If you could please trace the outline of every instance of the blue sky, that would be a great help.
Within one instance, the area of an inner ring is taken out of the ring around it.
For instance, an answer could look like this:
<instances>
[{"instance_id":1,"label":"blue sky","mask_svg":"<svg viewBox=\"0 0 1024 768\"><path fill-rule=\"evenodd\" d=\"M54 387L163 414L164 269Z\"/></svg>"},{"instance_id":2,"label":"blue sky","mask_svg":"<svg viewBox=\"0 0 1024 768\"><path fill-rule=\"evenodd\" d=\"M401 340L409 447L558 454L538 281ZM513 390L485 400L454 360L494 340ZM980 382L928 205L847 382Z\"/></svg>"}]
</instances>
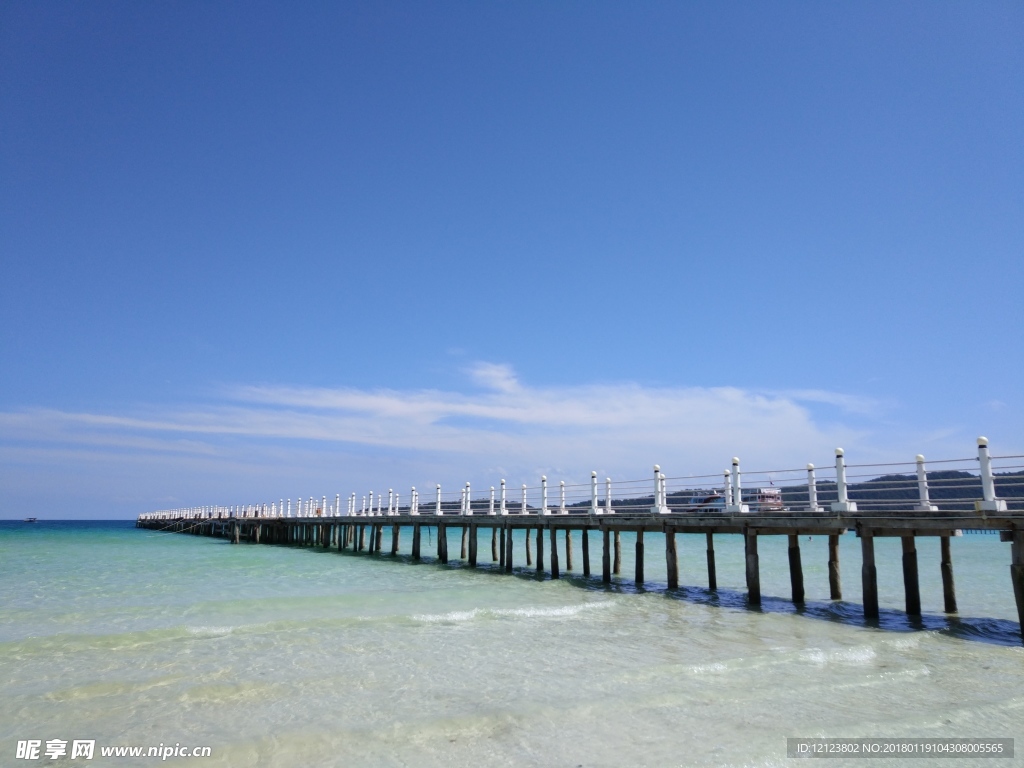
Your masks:
<instances>
[{"instance_id":1,"label":"blue sky","mask_svg":"<svg viewBox=\"0 0 1024 768\"><path fill-rule=\"evenodd\" d=\"M655 461L674 474L720 471L734 454L760 469L826 463L839 443L853 462L970 456L976 435L988 434L995 453L1023 453L1024 7L1019 3L119 3L7 3L0 15L0 517L109 517L186 504L241 503L393 487L534 482L541 473L578 481L595 469L615 477L645 477Z\"/></svg>"}]
</instances>

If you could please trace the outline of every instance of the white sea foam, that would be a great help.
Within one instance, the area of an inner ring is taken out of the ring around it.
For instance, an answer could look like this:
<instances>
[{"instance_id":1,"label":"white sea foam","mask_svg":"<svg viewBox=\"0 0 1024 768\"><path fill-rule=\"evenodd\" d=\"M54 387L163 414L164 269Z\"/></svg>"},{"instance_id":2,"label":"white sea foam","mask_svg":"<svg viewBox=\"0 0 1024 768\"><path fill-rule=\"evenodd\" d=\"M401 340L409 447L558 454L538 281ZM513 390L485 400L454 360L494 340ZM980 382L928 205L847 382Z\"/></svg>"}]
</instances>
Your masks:
<instances>
[{"instance_id":1,"label":"white sea foam","mask_svg":"<svg viewBox=\"0 0 1024 768\"><path fill-rule=\"evenodd\" d=\"M875 649L865 646L841 650L825 651L819 648L814 648L803 651L799 654L802 660L820 665L832 663L857 664L866 664L876 657Z\"/></svg>"},{"instance_id":2,"label":"white sea foam","mask_svg":"<svg viewBox=\"0 0 1024 768\"><path fill-rule=\"evenodd\" d=\"M234 628L226 626L187 626L185 628L188 633L194 636L201 637L218 637L230 635L234 632Z\"/></svg>"},{"instance_id":3,"label":"white sea foam","mask_svg":"<svg viewBox=\"0 0 1024 768\"><path fill-rule=\"evenodd\" d=\"M564 618L574 616L586 611L604 608L613 606L613 602L596 602L574 605L551 607L493 608L479 608L462 611L454 611L441 614L417 614L412 616L413 620L430 623L444 623L469 621L479 618L513 617L534 618Z\"/></svg>"}]
</instances>

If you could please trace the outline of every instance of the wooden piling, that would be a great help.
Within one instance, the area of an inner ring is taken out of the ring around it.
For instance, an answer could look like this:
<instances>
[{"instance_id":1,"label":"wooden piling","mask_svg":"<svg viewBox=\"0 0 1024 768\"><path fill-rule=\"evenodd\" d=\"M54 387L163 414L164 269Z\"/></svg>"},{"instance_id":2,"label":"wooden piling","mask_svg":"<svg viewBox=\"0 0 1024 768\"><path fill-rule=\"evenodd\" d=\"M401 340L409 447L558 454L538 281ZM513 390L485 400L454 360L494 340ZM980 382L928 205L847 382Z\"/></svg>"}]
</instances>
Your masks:
<instances>
[{"instance_id":1,"label":"wooden piling","mask_svg":"<svg viewBox=\"0 0 1024 768\"><path fill-rule=\"evenodd\" d=\"M262 528L261 524L256 523L254 527L253 537L254 543L259 544L260 542L261 528Z\"/></svg>"},{"instance_id":2,"label":"wooden piling","mask_svg":"<svg viewBox=\"0 0 1024 768\"><path fill-rule=\"evenodd\" d=\"M638 587L643 585L644 579L644 531L640 529L636 531L635 558L635 583Z\"/></svg>"},{"instance_id":3,"label":"wooden piling","mask_svg":"<svg viewBox=\"0 0 1024 768\"><path fill-rule=\"evenodd\" d=\"M348 533L347 535L348 539L347 544L350 546L354 546L355 540L356 531L355 530L356 526L352 525L348 525Z\"/></svg>"},{"instance_id":4,"label":"wooden piling","mask_svg":"<svg viewBox=\"0 0 1024 768\"><path fill-rule=\"evenodd\" d=\"M941 560L941 572L943 588L944 602L944 611L947 613L958 613L955 591L955 586L950 547L950 536L940 536Z\"/></svg>"},{"instance_id":5,"label":"wooden piling","mask_svg":"<svg viewBox=\"0 0 1024 768\"><path fill-rule=\"evenodd\" d=\"M610 583L611 579L611 574L610 531L606 527L602 532L603 547L602 554L602 579L604 583Z\"/></svg>"},{"instance_id":6,"label":"wooden piling","mask_svg":"<svg viewBox=\"0 0 1024 768\"><path fill-rule=\"evenodd\" d=\"M236 521L233 525L232 538L232 543L236 545L240 543L240 526Z\"/></svg>"},{"instance_id":7,"label":"wooden piling","mask_svg":"<svg viewBox=\"0 0 1024 768\"><path fill-rule=\"evenodd\" d=\"M556 530L553 526L550 530L551 567L551 578L556 579L560 578Z\"/></svg>"},{"instance_id":8,"label":"wooden piling","mask_svg":"<svg viewBox=\"0 0 1024 768\"><path fill-rule=\"evenodd\" d=\"M462 528L461 543L461 550L460 557L463 561L467 560L468 552L468 542L469 526L463 524Z\"/></svg>"},{"instance_id":9,"label":"wooden piling","mask_svg":"<svg viewBox=\"0 0 1024 768\"><path fill-rule=\"evenodd\" d=\"M788 551L791 582L791 587L792 603L799 605L804 604L805 598L804 581L802 567L801 554L798 534L790 534Z\"/></svg>"},{"instance_id":10,"label":"wooden piling","mask_svg":"<svg viewBox=\"0 0 1024 768\"><path fill-rule=\"evenodd\" d=\"M713 532L706 532L706 539L707 546L706 553L708 574L709 590L717 591L717 577L716 562L713 535Z\"/></svg>"},{"instance_id":11,"label":"wooden piling","mask_svg":"<svg viewBox=\"0 0 1024 768\"><path fill-rule=\"evenodd\" d=\"M349 525L345 524L340 526L340 529L338 535L338 548L340 552L347 547Z\"/></svg>"},{"instance_id":12,"label":"wooden piling","mask_svg":"<svg viewBox=\"0 0 1024 768\"><path fill-rule=\"evenodd\" d=\"M380 525L375 526L376 530L375 547L375 551L379 554L382 548L382 544L383 524L378 524Z\"/></svg>"},{"instance_id":13,"label":"wooden piling","mask_svg":"<svg viewBox=\"0 0 1024 768\"><path fill-rule=\"evenodd\" d=\"M397 523L392 526L391 556L397 556L399 552L400 531L400 527Z\"/></svg>"},{"instance_id":14,"label":"wooden piling","mask_svg":"<svg viewBox=\"0 0 1024 768\"><path fill-rule=\"evenodd\" d=\"M544 530L542 526L537 526L537 554L536 569L538 573L542 573L544 570L544 537L543 539Z\"/></svg>"},{"instance_id":15,"label":"wooden piling","mask_svg":"<svg viewBox=\"0 0 1024 768\"><path fill-rule=\"evenodd\" d=\"M448 546L446 525L442 524L437 525L438 545L438 558L441 564L448 564Z\"/></svg>"},{"instance_id":16,"label":"wooden piling","mask_svg":"<svg viewBox=\"0 0 1024 768\"><path fill-rule=\"evenodd\" d=\"M526 566L528 567L533 565L531 541L532 537L532 527L527 527L525 531L525 558Z\"/></svg>"},{"instance_id":17,"label":"wooden piling","mask_svg":"<svg viewBox=\"0 0 1024 768\"><path fill-rule=\"evenodd\" d=\"M510 524L506 529L505 563L505 573L511 573L513 569L513 529Z\"/></svg>"},{"instance_id":18,"label":"wooden piling","mask_svg":"<svg viewBox=\"0 0 1024 768\"><path fill-rule=\"evenodd\" d=\"M830 592L830 599L835 600L842 600L841 578L839 556L839 534L831 534L829 537L829 553L828 568Z\"/></svg>"},{"instance_id":19,"label":"wooden piling","mask_svg":"<svg viewBox=\"0 0 1024 768\"><path fill-rule=\"evenodd\" d=\"M746 569L746 581L748 593L748 604L753 605L761 605L761 595L759 573L758 534L748 528L744 533Z\"/></svg>"},{"instance_id":20,"label":"wooden piling","mask_svg":"<svg viewBox=\"0 0 1024 768\"><path fill-rule=\"evenodd\" d=\"M902 549L903 553L902 560L905 591L905 597L906 613L911 616L921 616L921 603L919 586L917 553L914 536L902 536Z\"/></svg>"},{"instance_id":21,"label":"wooden piling","mask_svg":"<svg viewBox=\"0 0 1024 768\"><path fill-rule=\"evenodd\" d=\"M498 531L499 545L499 570L504 571L506 559L506 538L504 529Z\"/></svg>"},{"instance_id":22,"label":"wooden piling","mask_svg":"<svg viewBox=\"0 0 1024 768\"><path fill-rule=\"evenodd\" d=\"M477 565L478 543L478 530L476 525L471 525L469 528L469 543L468 550L469 566L475 568Z\"/></svg>"},{"instance_id":23,"label":"wooden piling","mask_svg":"<svg viewBox=\"0 0 1024 768\"><path fill-rule=\"evenodd\" d=\"M421 524L414 522L413 527L412 552L411 553L414 560L421 560Z\"/></svg>"},{"instance_id":24,"label":"wooden piling","mask_svg":"<svg viewBox=\"0 0 1024 768\"><path fill-rule=\"evenodd\" d=\"M621 572L621 542L620 531L616 530L614 532L614 548L613 571L614 575L619 575Z\"/></svg>"},{"instance_id":25,"label":"wooden piling","mask_svg":"<svg viewBox=\"0 0 1024 768\"><path fill-rule=\"evenodd\" d=\"M498 551L498 544L497 540L498 532L498 527L492 527L491 549L492 555L492 562L499 562Z\"/></svg>"},{"instance_id":26,"label":"wooden piling","mask_svg":"<svg viewBox=\"0 0 1024 768\"><path fill-rule=\"evenodd\" d=\"M871 531L862 530L861 535L862 557L862 602L866 619L879 619L879 610L877 586L877 571L875 563L875 556L873 536Z\"/></svg>"},{"instance_id":27,"label":"wooden piling","mask_svg":"<svg viewBox=\"0 0 1024 768\"><path fill-rule=\"evenodd\" d=\"M565 541L565 549L566 559L565 570L568 572L573 570L573 558L572 537L572 533L570 529L565 529L564 533Z\"/></svg>"},{"instance_id":28,"label":"wooden piling","mask_svg":"<svg viewBox=\"0 0 1024 768\"><path fill-rule=\"evenodd\" d=\"M581 546L583 573L583 577L589 577L591 573L589 551L589 530L585 528L581 530Z\"/></svg>"},{"instance_id":29,"label":"wooden piling","mask_svg":"<svg viewBox=\"0 0 1024 768\"><path fill-rule=\"evenodd\" d=\"M358 535L358 542L357 551L361 552L365 550L366 544L366 536L365 525L360 525Z\"/></svg>"},{"instance_id":30,"label":"wooden piling","mask_svg":"<svg viewBox=\"0 0 1024 768\"><path fill-rule=\"evenodd\" d=\"M1014 530L1011 535L1011 577L1018 614L1018 618L1022 634L1024 640L1024 531Z\"/></svg>"},{"instance_id":31,"label":"wooden piling","mask_svg":"<svg viewBox=\"0 0 1024 768\"><path fill-rule=\"evenodd\" d=\"M674 589L678 588L678 565L676 543L676 532L674 528L668 527L665 532L666 554L667 580L667 585L669 589Z\"/></svg>"}]
</instances>

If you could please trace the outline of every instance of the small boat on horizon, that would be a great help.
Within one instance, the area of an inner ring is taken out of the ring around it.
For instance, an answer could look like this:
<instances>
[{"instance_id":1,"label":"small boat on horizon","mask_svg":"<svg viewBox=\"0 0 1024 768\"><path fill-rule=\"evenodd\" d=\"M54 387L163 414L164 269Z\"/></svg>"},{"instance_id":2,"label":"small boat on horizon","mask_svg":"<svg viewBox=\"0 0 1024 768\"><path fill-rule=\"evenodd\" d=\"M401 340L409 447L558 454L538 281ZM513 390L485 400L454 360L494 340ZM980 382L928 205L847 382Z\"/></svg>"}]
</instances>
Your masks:
<instances>
[{"instance_id":1,"label":"small boat on horizon","mask_svg":"<svg viewBox=\"0 0 1024 768\"><path fill-rule=\"evenodd\" d=\"M23 522L28 523L33 523L37 522L37 518L35 517L26 517Z\"/></svg>"}]
</instances>

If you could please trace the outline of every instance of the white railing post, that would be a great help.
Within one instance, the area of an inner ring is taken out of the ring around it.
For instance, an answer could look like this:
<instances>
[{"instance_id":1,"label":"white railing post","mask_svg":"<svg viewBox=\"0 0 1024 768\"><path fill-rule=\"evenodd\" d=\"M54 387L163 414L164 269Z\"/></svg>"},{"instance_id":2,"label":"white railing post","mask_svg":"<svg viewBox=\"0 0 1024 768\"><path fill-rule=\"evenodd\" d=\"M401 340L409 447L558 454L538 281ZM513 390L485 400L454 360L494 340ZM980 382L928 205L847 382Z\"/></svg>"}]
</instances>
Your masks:
<instances>
[{"instance_id":1,"label":"white railing post","mask_svg":"<svg viewBox=\"0 0 1024 768\"><path fill-rule=\"evenodd\" d=\"M472 514L471 507L471 486L468 480L465 487L465 497L464 514L468 516Z\"/></svg>"},{"instance_id":2,"label":"white railing post","mask_svg":"<svg viewBox=\"0 0 1024 768\"><path fill-rule=\"evenodd\" d=\"M560 482L560 499L559 514L563 515L568 514L565 502L565 484L564 480Z\"/></svg>"},{"instance_id":3,"label":"white railing post","mask_svg":"<svg viewBox=\"0 0 1024 768\"><path fill-rule=\"evenodd\" d=\"M728 473L731 477L730 503L726 510L727 512L736 513L749 513L749 506L743 503L742 496L741 479L740 462L738 457L733 457L732 462L732 468L730 473Z\"/></svg>"},{"instance_id":4,"label":"white railing post","mask_svg":"<svg viewBox=\"0 0 1024 768\"><path fill-rule=\"evenodd\" d=\"M919 497L919 502L915 509L917 511L938 511L938 507L930 502L925 463L925 457L919 453L916 457L916 469Z\"/></svg>"},{"instance_id":5,"label":"white railing post","mask_svg":"<svg viewBox=\"0 0 1024 768\"><path fill-rule=\"evenodd\" d=\"M493 517L496 513L495 508L495 487L491 485L490 490L490 497L488 515Z\"/></svg>"},{"instance_id":6,"label":"white railing post","mask_svg":"<svg viewBox=\"0 0 1024 768\"><path fill-rule=\"evenodd\" d=\"M723 493L723 498L724 508L727 510L733 506L733 499L731 479L731 470L725 470L723 473L724 478Z\"/></svg>"},{"instance_id":7,"label":"white railing post","mask_svg":"<svg viewBox=\"0 0 1024 768\"><path fill-rule=\"evenodd\" d=\"M367 502L367 497L364 495L361 500L361 509L359 515L362 516L366 516Z\"/></svg>"},{"instance_id":8,"label":"white railing post","mask_svg":"<svg viewBox=\"0 0 1024 768\"><path fill-rule=\"evenodd\" d=\"M669 511L663 500L663 492L664 476L661 472L660 465L655 464L653 468L654 470L654 496L653 505L650 511L655 514L664 514L669 512Z\"/></svg>"},{"instance_id":9,"label":"white railing post","mask_svg":"<svg viewBox=\"0 0 1024 768\"><path fill-rule=\"evenodd\" d=\"M605 484L605 512L608 514L614 514L614 510L612 506L612 482L610 477L606 477Z\"/></svg>"},{"instance_id":10,"label":"white railing post","mask_svg":"<svg viewBox=\"0 0 1024 768\"><path fill-rule=\"evenodd\" d=\"M504 478L500 482L500 515L508 515L506 499L506 482Z\"/></svg>"},{"instance_id":11,"label":"white railing post","mask_svg":"<svg viewBox=\"0 0 1024 768\"><path fill-rule=\"evenodd\" d=\"M462 487L460 494L460 505L459 516L465 516L466 512L465 510L466 506L466 489Z\"/></svg>"},{"instance_id":12,"label":"white railing post","mask_svg":"<svg viewBox=\"0 0 1024 768\"><path fill-rule=\"evenodd\" d=\"M393 511L393 507L394 495L393 489L389 488L388 495L388 499L387 516L391 516Z\"/></svg>"},{"instance_id":13,"label":"white railing post","mask_svg":"<svg viewBox=\"0 0 1024 768\"><path fill-rule=\"evenodd\" d=\"M335 513L334 511L335 516L341 516L340 507L340 493L336 494L335 509Z\"/></svg>"},{"instance_id":14,"label":"white railing post","mask_svg":"<svg viewBox=\"0 0 1024 768\"><path fill-rule=\"evenodd\" d=\"M521 514L526 515L527 513L527 486L524 482L522 485L521 513Z\"/></svg>"},{"instance_id":15,"label":"white railing post","mask_svg":"<svg viewBox=\"0 0 1024 768\"><path fill-rule=\"evenodd\" d=\"M590 514L601 514L598 504L597 477L597 471L591 471L591 497Z\"/></svg>"},{"instance_id":16,"label":"white railing post","mask_svg":"<svg viewBox=\"0 0 1024 768\"><path fill-rule=\"evenodd\" d=\"M418 507L418 500L417 491L414 485L411 490L410 515L419 516Z\"/></svg>"},{"instance_id":17,"label":"white railing post","mask_svg":"<svg viewBox=\"0 0 1024 768\"><path fill-rule=\"evenodd\" d=\"M846 476L846 468L844 456L844 452L842 448L835 448L836 462L837 501L831 505L831 511L835 513L849 513L857 511L857 504L848 500L848 490Z\"/></svg>"},{"instance_id":18,"label":"white railing post","mask_svg":"<svg viewBox=\"0 0 1024 768\"><path fill-rule=\"evenodd\" d=\"M394 515L399 515L400 505L400 495L397 491L395 494L395 500Z\"/></svg>"},{"instance_id":19,"label":"white railing post","mask_svg":"<svg viewBox=\"0 0 1024 768\"><path fill-rule=\"evenodd\" d=\"M286 517L292 517L292 507L291 498L287 499L287 506Z\"/></svg>"},{"instance_id":20,"label":"white railing post","mask_svg":"<svg viewBox=\"0 0 1024 768\"><path fill-rule=\"evenodd\" d=\"M436 484L436 499L435 514L439 516L442 514L441 485L440 484Z\"/></svg>"},{"instance_id":21,"label":"white railing post","mask_svg":"<svg viewBox=\"0 0 1024 768\"><path fill-rule=\"evenodd\" d=\"M813 512L822 512L825 510L818 504L815 471L814 464L808 462L807 466L808 488L809 505L806 511Z\"/></svg>"},{"instance_id":22,"label":"white railing post","mask_svg":"<svg viewBox=\"0 0 1024 768\"><path fill-rule=\"evenodd\" d=\"M541 476L541 514L546 515L550 514L547 502L547 480L546 476Z\"/></svg>"},{"instance_id":23,"label":"white railing post","mask_svg":"<svg viewBox=\"0 0 1024 768\"><path fill-rule=\"evenodd\" d=\"M991 465L991 459L988 448L988 440L984 437L977 438L978 454L983 495L983 500L975 502L975 510L981 512L1007 512L1007 505L1005 500L996 498L994 478Z\"/></svg>"}]
</instances>

